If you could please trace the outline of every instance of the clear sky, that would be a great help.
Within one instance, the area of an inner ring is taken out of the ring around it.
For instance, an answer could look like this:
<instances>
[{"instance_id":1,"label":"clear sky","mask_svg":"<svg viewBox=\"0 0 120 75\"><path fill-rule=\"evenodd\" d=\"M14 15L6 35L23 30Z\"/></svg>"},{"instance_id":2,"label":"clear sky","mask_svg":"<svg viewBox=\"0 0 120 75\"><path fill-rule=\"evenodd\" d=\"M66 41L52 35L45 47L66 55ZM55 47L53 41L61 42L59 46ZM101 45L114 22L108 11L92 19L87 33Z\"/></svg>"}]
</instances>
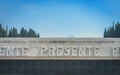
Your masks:
<instances>
[{"instance_id":1,"label":"clear sky","mask_svg":"<svg viewBox=\"0 0 120 75\"><path fill-rule=\"evenodd\" d=\"M68 35L72 35L75 37L101 37L103 36L104 28L107 27L111 26L113 21L115 22L120 21L120 0L0 0L0 24L1 22L4 26L8 25L9 28L13 27L13 26L20 30L21 27L25 27L26 29L31 28L35 30L37 32L39 32L41 37L67 37Z\"/></svg>"}]
</instances>

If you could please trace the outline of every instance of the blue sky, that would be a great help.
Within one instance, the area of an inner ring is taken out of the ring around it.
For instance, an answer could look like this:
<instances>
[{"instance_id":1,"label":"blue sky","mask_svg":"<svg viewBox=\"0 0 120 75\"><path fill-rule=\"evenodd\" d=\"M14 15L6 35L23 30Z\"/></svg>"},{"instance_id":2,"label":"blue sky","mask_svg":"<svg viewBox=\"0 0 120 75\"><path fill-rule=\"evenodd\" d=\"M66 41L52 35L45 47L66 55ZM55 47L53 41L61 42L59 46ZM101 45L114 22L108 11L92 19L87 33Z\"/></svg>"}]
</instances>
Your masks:
<instances>
[{"instance_id":1,"label":"blue sky","mask_svg":"<svg viewBox=\"0 0 120 75\"><path fill-rule=\"evenodd\" d=\"M68 35L72 35L75 37L101 37L103 36L104 28L107 27L111 26L113 21L115 22L120 21L120 0L0 0L0 24L1 22L4 26L8 25L9 28L13 27L13 26L19 29L22 27L23 27L27 28L25 29L32 28L37 32L39 32L41 37L67 37Z\"/></svg>"}]
</instances>

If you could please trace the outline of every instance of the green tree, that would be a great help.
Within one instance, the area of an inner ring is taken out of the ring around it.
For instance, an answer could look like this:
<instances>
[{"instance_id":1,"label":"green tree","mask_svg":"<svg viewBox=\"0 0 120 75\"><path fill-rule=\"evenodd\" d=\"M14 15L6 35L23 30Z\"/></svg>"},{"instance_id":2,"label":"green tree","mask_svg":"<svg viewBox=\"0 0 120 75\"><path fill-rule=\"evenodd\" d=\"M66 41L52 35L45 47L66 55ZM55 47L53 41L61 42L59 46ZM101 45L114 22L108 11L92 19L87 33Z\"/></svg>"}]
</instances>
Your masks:
<instances>
[{"instance_id":1,"label":"green tree","mask_svg":"<svg viewBox=\"0 0 120 75\"><path fill-rule=\"evenodd\" d=\"M14 27L10 29L9 32L9 37L18 37L17 29Z\"/></svg>"},{"instance_id":2,"label":"green tree","mask_svg":"<svg viewBox=\"0 0 120 75\"><path fill-rule=\"evenodd\" d=\"M27 30L26 29L22 27L20 33L20 37L27 37Z\"/></svg>"},{"instance_id":3,"label":"green tree","mask_svg":"<svg viewBox=\"0 0 120 75\"><path fill-rule=\"evenodd\" d=\"M17 29L13 27L13 37L17 37L18 36Z\"/></svg>"},{"instance_id":4,"label":"green tree","mask_svg":"<svg viewBox=\"0 0 120 75\"><path fill-rule=\"evenodd\" d=\"M39 37L39 33L38 35L34 30L30 28L28 32L23 26L20 31L19 33L18 30L14 27L9 30L8 31L8 27L6 25L6 29L2 27L2 24L0 24L0 37Z\"/></svg>"},{"instance_id":5,"label":"green tree","mask_svg":"<svg viewBox=\"0 0 120 75\"><path fill-rule=\"evenodd\" d=\"M3 33L2 29L2 25L0 23L0 37L4 36L1 34Z\"/></svg>"},{"instance_id":6,"label":"green tree","mask_svg":"<svg viewBox=\"0 0 120 75\"><path fill-rule=\"evenodd\" d=\"M106 37L107 33L106 29L105 27L104 33L104 37Z\"/></svg>"},{"instance_id":7,"label":"green tree","mask_svg":"<svg viewBox=\"0 0 120 75\"><path fill-rule=\"evenodd\" d=\"M6 24L6 29L4 35L6 38L8 35L8 26Z\"/></svg>"},{"instance_id":8,"label":"green tree","mask_svg":"<svg viewBox=\"0 0 120 75\"><path fill-rule=\"evenodd\" d=\"M105 39L106 37L115 38L120 38L120 23L118 21L115 25L113 22L113 26L107 28L109 29L106 29L105 27L104 34Z\"/></svg>"},{"instance_id":9,"label":"green tree","mask_svg":"<svg viewBox=\"0 0 120 75\"><path fill-rule=\"evenodd\" d=\"M28 32L28 37L36 37L35 31L34 30L30 28Z\"/></svg>"},{"instance_id":10,"label":"green tree","mask_svg":"<svg viewBox=\"0 0 120 75\"><path fill-rule=\"evenodd\" d=\"M9 32L8 37L12 37L12 30L13 29L9 30Z\"/></svg>"},{"instance_id":11,"label":"green tree","mask_svg":"<svg viewBox=\"0 0 120 75\"><path fill-rule=\"evenodd\" d=\"M111 28L111 37L115 37L115 33L114 24L113 22L113 26Z\"/></svg>"}]
</instances>

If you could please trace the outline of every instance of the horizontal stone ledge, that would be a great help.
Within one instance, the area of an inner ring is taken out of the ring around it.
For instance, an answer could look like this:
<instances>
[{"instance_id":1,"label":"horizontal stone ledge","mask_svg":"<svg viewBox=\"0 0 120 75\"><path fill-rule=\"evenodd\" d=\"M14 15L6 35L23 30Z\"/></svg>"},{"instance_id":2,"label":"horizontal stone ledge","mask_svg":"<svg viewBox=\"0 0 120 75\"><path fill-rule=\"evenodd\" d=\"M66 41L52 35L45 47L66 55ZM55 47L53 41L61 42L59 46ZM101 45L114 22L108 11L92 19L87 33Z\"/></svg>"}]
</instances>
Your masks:
<instances>
[{"instance_id":1,"label":"horizontal stone ledge","mask_svg":"<svg viewBox=\"0 0 120 75\"><path fill-rule=\"evenodd\" d=\"M85 56L81 57L77 56L0 56L0 60L120 60L120 56L113 56L115 57L111 56L88 56L90 57Z\"/></svg>"}]
</instances>

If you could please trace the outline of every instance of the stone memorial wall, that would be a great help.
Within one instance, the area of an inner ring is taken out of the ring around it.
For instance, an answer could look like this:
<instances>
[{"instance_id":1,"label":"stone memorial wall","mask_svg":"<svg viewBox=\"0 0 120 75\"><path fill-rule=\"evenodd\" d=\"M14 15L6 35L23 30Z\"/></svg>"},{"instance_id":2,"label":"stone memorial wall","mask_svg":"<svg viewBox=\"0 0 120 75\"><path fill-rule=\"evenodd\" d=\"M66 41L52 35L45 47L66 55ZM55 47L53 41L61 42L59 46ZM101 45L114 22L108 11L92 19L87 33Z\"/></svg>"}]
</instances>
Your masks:
<instances>
[{"instance_id":1,"label":"stone memorial wall","mask_svg":"<svg viewBox=\"0 0 120 75\"><path fill-rule=\"evenodd\" d=\"M0 75L45 75L120 75L120 39L116 38L0 38Z\"/></svg>"},{"instance_id":2,"label":"stone memorial wall","mask_svg":"<svg viewBox=\"0 0 120 75\"><path fill-rule=\"evenodd\" d=\"M116 38L0 38L0 58L3 59L120 59L120 39Z\"/></svg>"}]
</instances>

